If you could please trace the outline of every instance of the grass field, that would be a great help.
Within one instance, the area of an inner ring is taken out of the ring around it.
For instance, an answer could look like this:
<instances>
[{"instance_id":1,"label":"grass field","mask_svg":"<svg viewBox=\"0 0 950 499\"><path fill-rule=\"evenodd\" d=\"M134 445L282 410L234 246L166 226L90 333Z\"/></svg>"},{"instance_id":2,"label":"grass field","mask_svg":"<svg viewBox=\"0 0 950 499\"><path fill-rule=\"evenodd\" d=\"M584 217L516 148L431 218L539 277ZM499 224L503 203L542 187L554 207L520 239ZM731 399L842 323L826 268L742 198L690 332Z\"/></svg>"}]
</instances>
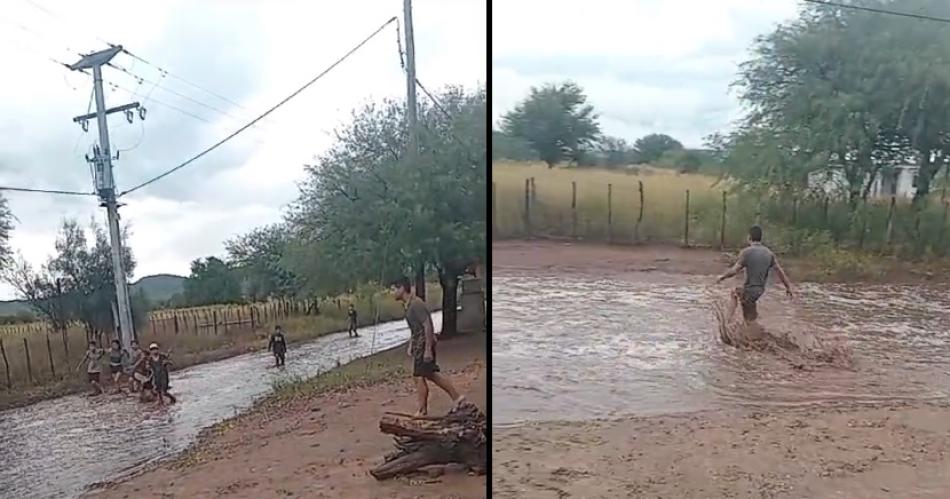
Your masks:
<instances>
[{"instance_id":1,"label":"grass field","mask_svg":"<svg viewBox=\"0 0 950 499\"><path fill-rule=\"evenodd\" d=\"M905 200L898 200L892 212L889 199L875 200L863 205L853 214L844 200L816 198L788 199L740 193L728 182L712 176L699 174L681 174L671 170L639 166L623 171L594 169L560 168L549 169L541 163L495 162L492 167L494 196L493 229L497 238L542 237L559 237L602 242L684 244L693 246L736 247L744 243L748 226L757 223L764 225L769 242L784 252L802 254L829 248L917 256L945 254L948 240L947 204L935 196L918 215ZM534 179L528 185L528 224L525 215L527 179ZM576 187L576 198L572 194L572 182ZM572 196L576 204L572 210Z\"/></svg>"},{"instance_id":2,"label":"grass field","mask_svg":"<svg viewBox=\"0 0 950 499\"><path fill-rule=\"evenodd\" d=\"M211 327L195 329L187 325L191 319L197 317L200 325L207 317L216 315L221 322L241 316L248 318L247 306L241 314L237 306L222 306L160 311L154 315L152 325L139 332L139 342L146 345L157 341L165 351L171 351L177 369L265 348L267 337L275 324L281 324L290 343L299 342L346 329L346 306L354 302L361 327L372 324L376 321L375 298L344 296L320 302L320 315L305 315L303 307L288 311L286 316L258 315L259 319L253 326L246 320L241 324L232 323L230 327L218 326L216 335ZM79 327L70 327L65 334L47 334L43 324L38 331L28 330L8 331L0 336L4 359L0 359L0 410L30 403L42 399L74 392L85 388L84 369L74 370L86 347L85 332ZM389 293L381 292L374 297L379 300L379 322L403 318L403 308ZM432 310L441 305L441 287L431 283L427 290L427 300ZM177 335L167 324L177 314L181 326ZM167 323L165 327L154 327L161 322ZM29 370L27 360L29 350Z\"/></svg>"}]
</instances>

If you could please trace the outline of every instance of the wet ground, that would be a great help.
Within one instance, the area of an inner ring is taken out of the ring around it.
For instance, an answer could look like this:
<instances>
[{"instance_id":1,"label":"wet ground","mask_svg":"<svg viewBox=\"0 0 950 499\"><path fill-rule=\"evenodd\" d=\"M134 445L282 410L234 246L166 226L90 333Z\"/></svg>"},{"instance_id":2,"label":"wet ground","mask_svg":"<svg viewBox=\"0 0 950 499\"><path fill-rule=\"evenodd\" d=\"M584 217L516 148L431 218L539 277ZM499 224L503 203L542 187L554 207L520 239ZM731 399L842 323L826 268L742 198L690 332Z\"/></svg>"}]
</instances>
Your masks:
<instances>
[{"instance_id":1,"label":"wet ground","mask_svg":"<svg viewBox=\"0 0 950 499\"><path fill-rule=\"evenodd\" d=\"M93 397L81 395L63 397L0 413L0 498L48 498L75 497L92 484L129 474L156 460L171 456L187 447L202 428L232 416L251 405L256 399L270 392L276 380L311 376L332 368L339 362L344 363L399 344L409 339L403 320L363 329L359 338L350 339L344 334L329 335L305 344L291 345L285 369L272 368L273 358L265 351L192 367L171 374L171 390L178 398L178 404L165 408L140 404L134 399L120 395ZM436 329L440 328L441 314L433 314Z\"/></svg>"},{"instance_id":2,"label":"wet ground","mask_svg":"<svg viewBox=\"0 0 950 499\"><path fill-rule=\"evenodd\" d=\"M950 290L941 287L862 285L801 285L798 298L790 303L777 287L769 290L760 307L764 328L774 332L788 332L847 347L853 359L850 368L820 364L801 367L770 354L727 347L719 343L708 286L712 276L644 271L618 265L616 274L546 269L492 269L492 381L493 425L503 425L532 420L574 420L673 413L742 406L789 407L898 401L940 401L950 397Z\"/></svg>"}]
</instances>

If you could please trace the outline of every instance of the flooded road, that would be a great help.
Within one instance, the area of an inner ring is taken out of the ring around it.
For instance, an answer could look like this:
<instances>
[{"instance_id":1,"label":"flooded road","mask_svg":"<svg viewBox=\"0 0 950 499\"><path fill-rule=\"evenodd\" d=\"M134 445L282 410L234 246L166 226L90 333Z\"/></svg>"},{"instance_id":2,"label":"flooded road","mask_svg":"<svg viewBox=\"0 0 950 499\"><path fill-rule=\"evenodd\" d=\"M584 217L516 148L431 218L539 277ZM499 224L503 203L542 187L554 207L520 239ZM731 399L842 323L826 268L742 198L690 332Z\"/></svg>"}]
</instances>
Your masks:
<instances>
[{"instance_id":1,"label":"flooded road","mask_svg":"<svg viewBox=\"0 0 950 499\"><path fill-rule=\"evenodd\" d=\"M232 416L252 405L254 400L270 392L274 382L282 378L307 377L332 368L339 362L344 363L397 345L409 339L409 334L404 321L395 321L374 327L362 328L360 338L348 339L345 333L328 335L304 344L290 345L285 369L272 369L273 357L265 351L195 366L171 374L171 392L178 397L178 403L165 409L139 403L135 399L121 395L94 397L77 395L44 401L27 407L0 412L0 498L61 498L76 497L91 484L131 473L152 462L184 450L194 439L201 429ZM436 330L441 327L441 314L433 313Z\"/></svg>"},{"instance_id":2,"label":"flooded road","mask_svg":"<svg viewBox=\"0 0 950 499\"><path fill-rule=\"evenodd\" d=\"M946 399L950 394L950 290L917 286L887 286L801 285L796 301L789 303L779 288L771 288L760 304L761 322L769 331L794 330L846 345L852 352L853 366L849 369L826 366L798 370L786 361L766 353L740 350L719 344L707 288L712 277L651 272L614 279L571 273L556 276L539 273L513 271L492 276L492 391L493 425L504 425L533 420L572 420L667 413L733 407L737 405L774 406Z\"/></svg>"}]
</instances>

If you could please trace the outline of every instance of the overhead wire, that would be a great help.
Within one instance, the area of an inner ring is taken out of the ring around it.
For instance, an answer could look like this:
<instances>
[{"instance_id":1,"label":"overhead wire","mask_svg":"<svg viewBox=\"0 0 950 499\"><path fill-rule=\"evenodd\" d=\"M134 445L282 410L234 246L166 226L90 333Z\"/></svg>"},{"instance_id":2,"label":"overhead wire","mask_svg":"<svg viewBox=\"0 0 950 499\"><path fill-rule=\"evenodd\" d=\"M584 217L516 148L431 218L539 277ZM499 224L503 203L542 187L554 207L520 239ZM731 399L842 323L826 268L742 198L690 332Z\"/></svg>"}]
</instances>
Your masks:
<instances>
[{"instance_id":1,"label":"overhead wire","mask_svg":"<svg viewBox=\"0 0 950 499\"><path fill-rule=\"evenodd\" d=\"M826 6L874 13L902 17L945 23L950 23L950 18L946 18L922 14L918 14L865 6L822 0L801 0L807 3Z\"/></svg>"},{"instance_id":2,"label":"overhead wire","mask_svg":"<svg viewBox=\"0 0 950 499\"><path fill-rule=\"evenodd\" d=\"M390 24L397 20L396 16L392 17L342 56L308 82L267 110L246 124L212 145L185 161L161 174L120 193L119 197L129 194L147 186L178 171L194 162L219 147L266 117L318 81L355 53Z\"/></svg>"}]
</instances>

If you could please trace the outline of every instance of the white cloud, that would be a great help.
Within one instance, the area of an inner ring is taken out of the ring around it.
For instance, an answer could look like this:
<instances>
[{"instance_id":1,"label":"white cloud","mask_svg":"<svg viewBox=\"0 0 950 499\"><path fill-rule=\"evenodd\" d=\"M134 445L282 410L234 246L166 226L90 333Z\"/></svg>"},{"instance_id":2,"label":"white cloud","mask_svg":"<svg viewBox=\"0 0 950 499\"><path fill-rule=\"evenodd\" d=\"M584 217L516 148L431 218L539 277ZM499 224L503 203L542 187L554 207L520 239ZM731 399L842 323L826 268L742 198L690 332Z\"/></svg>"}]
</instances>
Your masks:
<instances>
[{"instance_id":1,"label":"white cloud","mask_svg":"<svg viewBox=\"0 0 950 499\"><path fill-rule=\"evenodd\" d=\"M133 100L147 102L148 114L143 128L115 116L110 119L114 148L125 149L115 171L121 189L143 181L187 158L236 129L250 117L272 105L317 74L391 16L402 16L402 1L384 0L329 4L309 1L157 2L35 0L56 15L51 16L23 0L6 1L0 24L0 54L8 68L17 68L17 79L6 78L0 93L0 184L86 190L92 186L83 156L94 141L95 125L84 135L70 119L87 111L90 79L49 62L48 57L71 63L79 58L68 49L86 52L106 47L98 37L116 43L186 79L243 104L243 110L126 56L118 56L116 62L143 77L235 116L227 117L147 83L140 84L121 72L106 68L106 79L132 91L108 89L109 106ZM161 272L187 273L190 260L223 252L224 240L260 225L280 221L283 207L294 199L303 166L329 145L331 131L346 120L352 109L372 100L405 96L405 80L399 65L395 26L391 25L356 54L257 127L168 178L123 199L122 217L133 225L131 244L138 261L137 276ZM476 0L417 0L413 3L418 76L429 89L451 84L473 86L486 83L487 6ZM94 199L51 198L38 195L6 193L18 221L12 243L29 261L39 264L49 256L62 217L72 215L83 221L103 216ZM212 122L206 124L160 105L156 100L171 104ZM0 298L12 297L11 289L0 287Z\"/></svg>"},{"instance_id":2,"label":"white cloud","mask_svg":"<svg viewBox=\"0 0 950 499\"><path fill-rule=\"evenodd\" d=\"M755 36L769 32L777 23L795 16L798 2L791 0L644 0L624 2L601 0L583 2L523 0L515 2L494 2L492 17L492 116L496 121L525 96L530 88L547 82L574 81L583 87L599 114L604 132L631 140L650 132L661 132L673 135L689 146L700 146L705 135L727 127L738 117L738 103L728 89Z\"/></svg>"}]
</instances>

